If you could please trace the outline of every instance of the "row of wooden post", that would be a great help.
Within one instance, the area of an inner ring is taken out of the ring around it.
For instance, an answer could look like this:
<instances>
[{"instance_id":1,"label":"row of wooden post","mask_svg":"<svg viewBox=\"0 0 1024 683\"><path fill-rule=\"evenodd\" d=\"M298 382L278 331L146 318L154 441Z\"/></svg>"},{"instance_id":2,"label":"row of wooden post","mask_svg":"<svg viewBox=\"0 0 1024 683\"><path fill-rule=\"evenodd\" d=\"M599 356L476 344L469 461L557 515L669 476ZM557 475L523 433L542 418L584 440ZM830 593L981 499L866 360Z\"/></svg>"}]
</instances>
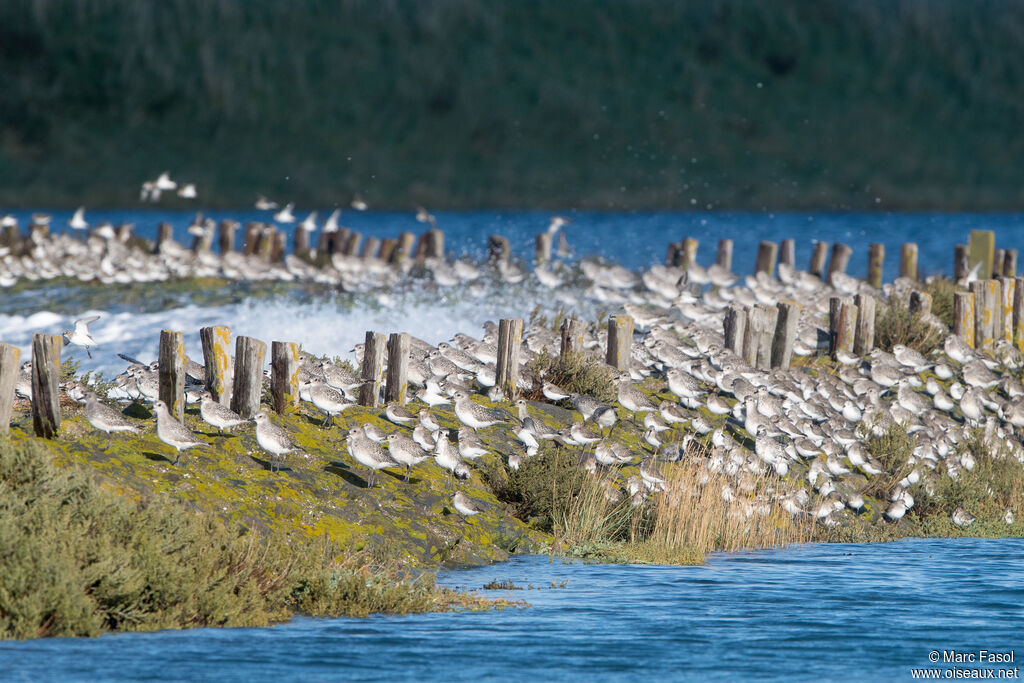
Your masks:
<instances>
[{"instance_id":1,"label":"row of wooden post","mask_svg":"<svg viewBox=\"0 0 1024 683\"><path fill-rule=\"evenodd\" d=\"M829 301L829 354L836 360L839 353L843 352L859 357L867 354L874 348L876 308L877 301L873 295L861 293L853 297L831 297Z\"/></svg>"},{"instance_id":2,"label":"row of wooden post","mask_svg":"<svg viewBox=\"0 0 1024 683\"><path fill-rule=\"evenodd\" d=\"M971 347L986 350L990 349L999 341L1010 341L1024 352L1024 277L1003 277L975 281L970 284L970 291L954 293L954 317L953 332Z\"/></svg>"},{"instance_id":3,"label":"row of wooden post","mask_svg":"<svg viewBox=\"0 0 1024 683\"><path fill-rule=\"evenodd\" d=\"M760 304L750 307L737 303L730 304L725 313L724 326L725 347L745 359L750 366L765 370L789 367L797 334L797 326L800 308L795 302L780 302L774 306Z\"/></svg>"}]
</instances>

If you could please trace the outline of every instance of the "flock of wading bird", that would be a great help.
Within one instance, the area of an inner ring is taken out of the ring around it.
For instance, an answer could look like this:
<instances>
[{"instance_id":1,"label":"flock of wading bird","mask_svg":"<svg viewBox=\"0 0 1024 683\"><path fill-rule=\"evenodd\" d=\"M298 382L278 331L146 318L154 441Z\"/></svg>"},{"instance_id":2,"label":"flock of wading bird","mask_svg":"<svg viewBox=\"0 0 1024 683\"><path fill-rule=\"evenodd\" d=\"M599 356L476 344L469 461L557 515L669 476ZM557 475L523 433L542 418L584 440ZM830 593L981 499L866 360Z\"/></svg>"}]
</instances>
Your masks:
<instances>
[{"instance_id":1,"label":"flock of wading bird","mask_svg":"<svg viewBox=\"0 0 1024 683\"><path fill-rule=\"evenodd\" d=\"M725 310L794 302L799 305L791 350L795 356L817 356L828 339L830 299L858 295L878 302L907 301L920 283L906 276L876 288L835 268L824 277L794 268L791 260L741 278L724 265L654 266L635 273L619 265L585 261L570 265L540 258L532 274L510 259L507 248L485 263L447 260L443 254L418 259L439 286L466 285L485 276L513 284L532 275L543 286L554 287L568 277L585 285L580 297L559 290L564 303L587 301L620 308L635 323L628 361L616 371L617 405L607 405L591 396L570 394L531 373L528 363L537 353L559 354L559 335L539 325L531 326L522 339L519 387L541 386L546 400L569 402L582 419L554 430L529 415L529 404L517 400L513 415L491 411L470 398L476 390L503 401L495 386L496 334L492 324L481 340L460 334L446 344L413 343L409 373L425 406L415 414L398 405L388 406L384 415L402 429L389 435L369 424L348 431L349 454L372 471L389 467L410 469L430 457L458 478L468 475L466 462L489 451L475 431L502 424L512 428L522 447L506 456L510 468L542 452L540 442L551 439L582 450L580 464L588 469L611 468L643 458L638 474L608 495L629 495L637 503L666 485L656 459L699 458L709 471L727 478L720 495L727 501L752 490L751 479L772 471L789 484L760 495L744 508L747 515L766 514L771 504L836 525L865 508L866 491L874 478L892 475L867 451L866 441L900 422L915 441L905 474L883 491L884 520L899 521L919 496L930 496L943 476L954 478L977 465L969 450L960 447L978 426L994 456L1023 460L1024 452L1013 430L1024 426L1021 352L1007 339L977 350L927 311L924 317L946 340L929 358L900 345L887 352L870 344L862 355L840 350L831 373L804 365L771 367L725 343ZM334 254L325 265L287 256L275 264L257 256L170 247L147 254L118 241L117 233L93 234L84 241L39 232L19 258L62 264L52 272L106 278L192 275L306 277L357 287L369 284L385 290L409 269L376 258ZM303 363L302 395L330 419L348 408L361 381L332 364L308 358ZM155 401L159 437L179 451L203 445L158 402L154 368L134 361L119 381L134 396ZM289 435L262 413L256 416L257 441L277 462L297 450ZM107 432L136 430L138 426L91 396L83 396L91 424ZM626 410L642 425L649 452L630 452L610 435ZM222 430L247 422L208 397L196 396L206 422ZM461 426L456 436L441 428L430 410L450 403ZM603 329L584 333L584 350L606 349L608 332ZM637 384L653 377L664 381L672 397L642 389ZM952 520L963 527L975 519L969 510L957 509ZM547 245L568 222L556 217L547 231ZM203 369L195 364L189 375L201 379ZM14 272L10 255L3 260L8 273ZM1014 510L1006 510L1005 521L1012 523Z\"/></svg>"}]
</instances>

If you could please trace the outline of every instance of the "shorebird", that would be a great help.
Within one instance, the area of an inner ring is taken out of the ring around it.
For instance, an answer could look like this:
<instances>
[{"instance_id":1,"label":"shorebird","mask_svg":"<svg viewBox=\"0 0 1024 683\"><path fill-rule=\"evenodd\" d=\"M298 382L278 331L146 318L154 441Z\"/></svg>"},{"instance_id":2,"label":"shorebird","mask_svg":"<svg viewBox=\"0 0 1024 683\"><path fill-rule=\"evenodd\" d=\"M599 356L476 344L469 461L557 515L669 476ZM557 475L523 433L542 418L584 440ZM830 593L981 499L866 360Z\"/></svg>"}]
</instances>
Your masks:
<instances>
[{"instance_id":1,"label":"shorebird","mask_svg":"<svg viewBox=\"0 0 1024 683\"><path fill-rule=\"evenodd\" d=\"M270 211L278 208L278 204L261 195L257 195L257 199L255 203L255 209L263 211Z\"/></svg>"},{"instance_id":2,"label":"shorebird","mask_svg":"<svg viewBox=\"0 0 1024 683\"><path fill-rule=\"evenodd\" d=\"M435 217L431 214L422 206L417 206L415 217L416 221L429 224L433 228L437 228L437 222Z\"/></svg>"},{"instance_id":3,"label":"shorebird","mask_svg":"<svg viewBox=\"0 0 1024 683\"><path fill-rule=\"evenodd\" d=\"M207 445L203 442L196 440L194 434L189 429L170 414L167 405L159 399L152 403L157 417L157 434L159 439L176 450L176 457L172 464L177 465L180 458L181 451L194 447Z\"/></svg>"},{"instance_id":4,"label":"shorebird","mask_svg":"<svg viewBox=\"0 0 1024 683\"><path fill-rule=\"evenodd\" d=\"M177 191L177 196L186 199L193 199L197 198L197 190L194 183L188 183L181 186Z\"/></svg>"},{"instance_id":5,"label":"shorebird","mask_svg":"<svg viewBox=\"0 0 1024 683\"><path fill-rule=\"evenodd\" d=\"M504 417L493 411L472 401L467 393L461 390L457 390L452 393L454 400L454 411L457 418L464 424L475 429L481 429L504 422Z\"/></svg>"},{"instance_id":6,"label":"shorebird","mask_svg":"<svg viewBox=\"0 0 1024 683\"><path fill-rule=\"evenodd\" d=\"M96 315L74 321L74 329L63 332L63 337L66 343L80 346L86 349L88 357L91 359L91 348L97 345L95 341L91 336L88 325L98 320L100 316Z\"/></svg>"},{"instance_id":7,"label":"shorebird","mask_svg":"<svg viewBox=\"0 0 1024 683\"><path fill-rule=\"evenodd\" d=\"M283 223L291 223L295 222L295 218L292 212L294 208L294 203L289 202L286 206L274 214L273 218L276 222Z\"/></svg>"},{"instance_id":8,"label":"shorebird","mask_svg":"<svg viewBox=\"0 0 1024 683\"><path fill-rule=\"evenodd\" d=\"M385 416L388 420L397 425L403 425L408 424L416 420L416 416L411 413L404 407L395 403L389 403L385 409Z\"/></svg>"},{"instance_id":9,"label":"shorebird","mask_svg":"<svg viewBox=\"0 0 1024 683\"><path fill-rule=\"evenodd\" d=\"M570 394L566 392L557 386L549 382L544 382L542 385L542 393L549 401L556 402L564 399L569 398Z\"/></svg>"},{"instance_id":10,"label":"shorebird","mask_svg":"<svg viewBox=\"0 0 1024 683\"><path fill-rule=\"evenodd\" d=\"M436 446L436 441L431 431L421 423L418 423L414 429L412 435L412 439L426 451L433 451Z\"/></svg>"},{"instance_id":11,"label":"shorebird","mask_svg":"<svg viewBox=\"0 0 1024 683\"><path fill-rule=\"evenodd\" d=\"M290 435L282 428L271 422L268 414L264 411L260 411L253 418L256 424L256 430L257 441L260 447L271 454L271 471L280 471L281 458L290 453L303 453L294 444Z\"/></svg>"},{"instance_id":12,"label":"shorebird","mask_svg":"<svg viewBox=\"0 0 1024 683\"><path fill-rule=\"evenodd\" d=\"M489 452L484 445L476 433L469 428L464 428L459 429L458 436L458 449L461 456L468 460L472 460L481 457Z\"/></svg>"},{"instance_id":13,"label":"shorebird","mask_svg":"<svg viewBox=\"0 0 1024 683\"><path fill-rule=\"evenodd\" d=\"M952 520L955 525L962 527L966 527L973 523L976 519L976 517L968 512L962 507L957 507L952 515Z\"/></svg>"},{"instance_id":14,"label":"shorebird","mask_svg":"<svg viewBox=\"0 0 1024 683\"><path fill-rule=\"evenodd\" d=\"M357 211L365 211L368 209L368 205L357 192L350 203L351 208Z\"/></svg>"},{"instance_id":15,"label":"shorebird","mask_svg":"<svg viewBox=\"0 0 1024 683\"><path fill-rule=\"evenodd\" d=\"M470 517L485 511L483 506L464 495L461 491L457 491L452 498L452 504L456 511L465 516Z\"/></svg>"},{"instance_id":16,"label":"shorebird","mask_svg":"<svg viewBox=\"0 0 1024 683\"><path fill-rule=\"evenodd\" d=\"M402 434L392 433L387 436L388 451L393 459L406 468L405 482L409 482L411 468L427 459L431 455L412 439Z\"/></svg>"},{"instance_id":17,"label":"shorebird","mask_svg":"<svg viewBox=\"0 0 1024 683\"><path fill-rule=\"evenodd\" d=\"M621 406L633 414L633 423L637 424L636 414L640 412L645 412L656 411L657 407L646 394L635 386L632 382L629 373L620 373L617 393L617 397Z\"/></svg>"},{"instance_id":18,"label":"shorebird","mask_svg":"<svg viewBox=\"0 0 1024 683\"><path fill-rule=\"evenodd\" d=\"M573 404L575 409L583 416L584 420L588 420L592 418L596 410L606 405L594 397L587 395L583 395L576 393L571 393L569 399Z\"/></svg>"},{"instance_id":19,"label":"shorebird","mask_svg":"<svg viewBox=\"0 0 1024 683\"><path fill-rule=\"evenodd\" d=\"M79 207L68 222L68 227L74 230L87 230L90 224L84 219L85 207Z\"/></svg>"},{"instance_id":20,"label":"shorebird","mask_svg":"<svg viewBox=\"0 0 1024 683\"><path fill-rule=\"evenodd\" d=\"M355 404L346 400L343 394L328 385L308 379L304 387L315 407L325 414L322 426L334 417Z\"/></svg>"},{"instance_id":21,"label":"shorebird","mask_svg":"<svg viewBox=\"0 0 1024 683\"><path fill-rule=\"evenodd\" d=\"M456 477L462 479L468 478L470 474L468 467L462 460L458 452L448 439L448 430L438 430L436 437L436 443L434 451L435 461L438 465L447 470Z\"/></svg>"},{"instance_id":22,"label":"shorebird","mask_svg":"<svg viewBox=\"0 0 1024 683\"><path fill-rule=\"evenodd\" d=\"M341 208L336 208L328 217L323 226L323 232L328 233L338 232L339 227L338 220L341 214Z\"/></svg>"},{"instance_id":23,"label":"shorebird","mask_svg":"<svg viewBox=\"0 0 1024 683\"><path fill-rule=\"evenodd\" d=\"M371 440L379 444L383 444L387 439L387 434L380 428L370 422L362 423L362 428L365 435Z\"/></svg>"},{"instance_id":24,"label":"shorebird","mask_svg":"<svg viewBox=\"0 0 1024 683\"><path fill-rule=\"evenodd\" d=\"M354 428L349 430L346 440L346 444L349 452L359 463L370 469L370 474L367 479L369 487L373 487L376 482L376 470L402 466L378 444L367 437L363 430L359 428Z\"/></svg>"},{"instance_id":25,"label":"shorebird","mask_svg":"<svg viewBox=\"0 0 1024 683\"><path fill-rule=\"evenodd\" d=\"M420 424L432 433L436 432L441 429L440 424L437 419L427 408L424 408L419 411L418 418Z\"/></svg>"},{"instance_id":26,"label":"shorebird","mask_svg":"<svg viewBox=\"0 0 1024 683\"><path fill-rule=\"evenodd\" d=\"M124 432L139 433L138 427L120 413L100 402L98 395L94 392L90 391L85 394L85 413L87 421L95 428L107 433L107 449L110 445L110 434L116 432Z\"/></svg>"},{"instance_id":27,"label":"shorebird","mask_svg":"<svg viewBox=\"0 0 1024 683\"><path fill-rule=\"evenodd\" d=\"M317 229L317 225L316 221L318 212L313 210L299 225L308 232L315 232Z\"/></svg>"},{"instance_id":28,"label":"shorebird","mask_svg":"<svg viewBox=\"0 0 1024 683\"><path fill-rule=\"evenodd\" d=\"M203 420L209 425L218 429L218 433L223 433L223 429L230 429L234 427L245 423L249 421L227 407L212 399L212 394L208 391L202 393L200 401L200 414Z\"/></svg>"},{"instance_id":29,"label":"shorebird","mask_svg":"<svg viewBox=\"0 0 1024 683\"><path fill-rule=\"evenodd\" d=\"M173 191L177 189L178 183L169 178L169 172L165 171L154 181L155 188L160 191Z\"/></svg>"}]
</instances>

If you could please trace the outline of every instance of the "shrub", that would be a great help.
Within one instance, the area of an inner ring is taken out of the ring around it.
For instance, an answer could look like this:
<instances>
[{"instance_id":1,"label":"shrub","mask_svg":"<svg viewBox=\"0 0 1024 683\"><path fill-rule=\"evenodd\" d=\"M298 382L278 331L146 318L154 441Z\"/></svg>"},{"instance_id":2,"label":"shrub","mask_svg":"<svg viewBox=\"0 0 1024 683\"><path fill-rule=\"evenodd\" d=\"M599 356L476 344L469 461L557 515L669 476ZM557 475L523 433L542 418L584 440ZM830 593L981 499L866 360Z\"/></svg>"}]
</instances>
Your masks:
<instances>
[{"instance_id":1,"label":"shrub","mask_svg":"<svg viewBox=\"0 0 1024 683\"><path fill-rule=\"evenodd\" d=\"M895 345L902 344L926 355L939 346L945 338L943 332L929 323L918 313L912 314L904 302L891 298L886 304L877 309L875 321L875 345L886 351L891 351Z\"/></svg>"},{"instance_id":2,"label":"shrub","mask_svg":"<svg viewBox=\"0 0 1024 683\"><path fill-rule=\"evenodd\" d=\"M925 284L924 291L932 297L932 313L951 329L954 321L953 306L954 294L956 290L955 284L952 280L942 277L934 277Z\"/></svg>"},{"instance_id":3,"label":"shrub","mask_svg":"<svg viewBox=\"0 0 1024 683\"><path fill-rule=\"evenodd\" d=\"M587 352L572 352L552 357L545 351L541 351L531 363L530 368L541 381L548 381L562 388L567 392L589 395L607 403L615 402L617 396L615 386L615 370L602 361L599 355ZM525 398L535 400L544 400L540 390L540 386L536 386Z\"/></svg>"},{"instance_id":4,"label":"shrub","mask_svg":"<svg viewBox=\"0 0 1024 683\"><path fill-rule=\"evenodd\" d=\"M882 466L883 472L873 476L863 493L870 496L887 497L892 491L896 484L909 474L911 468L908 462L916 445L916 440L908 434L904 425L900 423L892 423L883 435L870 438L866 443L866 449Z\"/></svg>"}]
</instances>

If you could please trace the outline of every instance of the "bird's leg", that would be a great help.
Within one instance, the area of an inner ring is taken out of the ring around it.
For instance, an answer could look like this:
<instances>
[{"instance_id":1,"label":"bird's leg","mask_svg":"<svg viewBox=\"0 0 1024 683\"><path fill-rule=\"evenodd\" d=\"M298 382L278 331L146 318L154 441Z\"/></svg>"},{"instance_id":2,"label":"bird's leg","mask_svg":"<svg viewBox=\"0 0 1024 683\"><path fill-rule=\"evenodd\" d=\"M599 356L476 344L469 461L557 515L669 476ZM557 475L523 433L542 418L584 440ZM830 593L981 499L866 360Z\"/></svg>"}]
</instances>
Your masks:
<instances>
[{"instance_id":1,"label":"bird's leg","mask_svg":"<svg viewBox=\"0 0 1024 683\"><path fill-rule=\"evenodd\" d=\"M329 418L331 417L329 413L327 413L323 421L321 426L324 427L326 424Z\"/></svg>"},{"instance_id":2,"label":"bird's leg","mask_svg":"<svg viewBox=\"0 0 1024 683\"><path fill-rule=\"evenodd\" d=\"M407 466L405 479L403 480L407 483L409 481L411 473L411 467Z\"/></svg>"},{"instance_id":3,"label":"bird's leg","mask_svg":"<svg viewBox=\"0 0 1024 683\"><path fill-rule=\"evenodd\" d=\"M88 357L91 359L91 352L89 348L90 347L86 347Z\"/></svg>"},{"instance_id":4,"label":"bird's leg","mask_svg":"<svg viewBox=\"0 0 1024 683\"><path fill-rule=\"evenodd\" d=\"M173 466L177 466L179 462L180 458L180 451L178 451L177 450L175 459L172 464Z\"/></svg>"}]
</instances>

